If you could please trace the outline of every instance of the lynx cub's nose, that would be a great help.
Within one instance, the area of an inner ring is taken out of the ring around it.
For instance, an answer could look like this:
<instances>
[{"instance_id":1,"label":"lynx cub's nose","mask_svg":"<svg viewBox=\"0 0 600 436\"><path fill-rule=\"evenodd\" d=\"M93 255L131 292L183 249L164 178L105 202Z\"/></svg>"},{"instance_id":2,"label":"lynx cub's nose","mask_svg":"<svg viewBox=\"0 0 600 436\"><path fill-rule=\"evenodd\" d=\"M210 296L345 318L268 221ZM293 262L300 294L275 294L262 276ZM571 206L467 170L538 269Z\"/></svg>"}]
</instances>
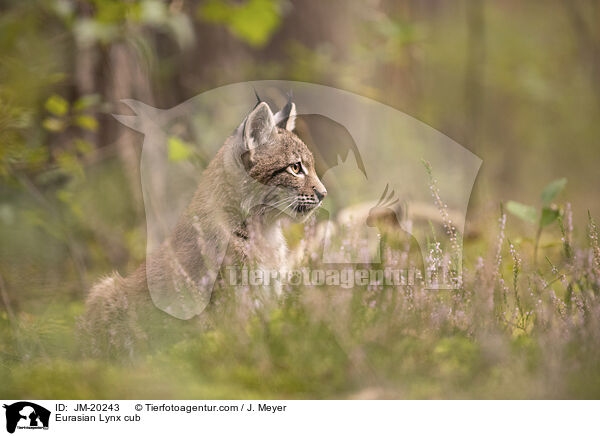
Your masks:
<instances>
[{"instance_id":1,"label":"lynx cub's nose","mask_svg":"<svg viewBox=\"0 0 600 436\"><path fill-rule=\"evenodd\" d=\"M324 188L323 191L320 191L315 188L313 188L314 191L319 201L322 201L325 197L327 194L327 192Z\"/></svg>"}]
</instances>

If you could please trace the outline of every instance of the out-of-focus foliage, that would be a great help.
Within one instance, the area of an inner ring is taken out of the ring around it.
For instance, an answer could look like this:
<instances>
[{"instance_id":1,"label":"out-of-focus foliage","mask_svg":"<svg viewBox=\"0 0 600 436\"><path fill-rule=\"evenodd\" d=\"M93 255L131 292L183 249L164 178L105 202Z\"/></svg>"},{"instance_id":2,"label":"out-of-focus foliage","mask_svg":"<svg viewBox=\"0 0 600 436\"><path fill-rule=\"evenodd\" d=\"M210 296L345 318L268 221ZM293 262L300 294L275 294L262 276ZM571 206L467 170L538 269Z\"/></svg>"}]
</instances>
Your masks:
<instances>
[{"instance_id":1,"label":"out-of-focus foliage","mask_svg":"<svg viewBox=\"0 0 600 436\"><path fill-rule=\"evenodd\" d=\"M144 28L149 28L172 35L181 47L185 46L191 43L193 36L192 23L187 14L181 12L182 2L167 3L159 0L138 0L125 2L116 0L88 0L81 2L74 2L67 0L57 0L50 2L50 6L58 17L62 19L79 43L84 45L96 43L109 44L119 39L128 38L143 38Z\"/></svg>"},{"instance_id":2,"label":"out-of-focus foliage","mask_svg":"<svg viewBox=\"0 0 600 436\"><path fill-rule=\"evenodd\" d=\"M168 159L175 162L183 160L188 160L194 154L194 150L192 146L181 139L175 136L169 138L167 143L168 149Z\"/></svg>"},{"instance_id":3,"label":"out-of-focus foliage","mask_svg":"<svg viewBox=\"0 0 600 436\"><path fill-rule=\"evenodd\" d=\"M269 40L274 31L278 28L281 23L281 16L282 0L248 0L245 2L235 2L212 0L201 4L199 11L200 17L208 22L223 24L235 35L253 46L260 47L265 45Z\"/></svg>"}]
</instances>

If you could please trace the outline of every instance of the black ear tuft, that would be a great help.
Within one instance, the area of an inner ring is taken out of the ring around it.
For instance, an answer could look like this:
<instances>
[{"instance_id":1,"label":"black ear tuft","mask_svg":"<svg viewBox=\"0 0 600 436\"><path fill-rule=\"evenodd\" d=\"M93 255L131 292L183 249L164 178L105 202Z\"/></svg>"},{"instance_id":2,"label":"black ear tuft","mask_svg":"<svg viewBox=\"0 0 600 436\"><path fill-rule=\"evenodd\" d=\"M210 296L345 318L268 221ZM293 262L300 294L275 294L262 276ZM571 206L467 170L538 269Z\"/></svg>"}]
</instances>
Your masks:
<instances>
[{"instance_id":1,"label":"black ear tuft","mask_svg":"<svg viewBox=\"0 0 600 436\"><path fill-rule=\"evenodd\" d=\"M262 101L257 92L255 88L253 88L255 96L256 96L257 102L255 106L255 109Z\"/></svg>"},{"instance_id":2,"label":"black ear tuft","mask_svg":"<svg viewBox=\"0 0 600 436\"><path fill-rule=\"evenodd\" d=\"M291 95L286 105L278 112L274 116L275 124L279 127L285 129L289 131L293 131L295 127L296 111L296 107L292 100Z\"/></svg>"}]
</instances>

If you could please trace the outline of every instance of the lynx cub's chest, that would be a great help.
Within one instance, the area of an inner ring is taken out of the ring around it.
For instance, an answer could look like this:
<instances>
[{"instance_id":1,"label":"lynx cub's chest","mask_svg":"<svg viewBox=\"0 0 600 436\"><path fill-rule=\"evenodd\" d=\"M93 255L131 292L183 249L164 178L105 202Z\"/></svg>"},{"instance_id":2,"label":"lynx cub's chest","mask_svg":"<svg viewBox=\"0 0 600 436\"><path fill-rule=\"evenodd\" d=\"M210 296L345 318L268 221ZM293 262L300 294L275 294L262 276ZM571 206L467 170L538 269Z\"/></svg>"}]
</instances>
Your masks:
<instances>
[{"instance_id":1,"label":"lynx cub's chest","mask_svg":"<svg viewBox=\"0 0 600 436\"><path fill-rule=\"evenodd\" d=\"M277 295L281 294L282 286L280 278L286 276L288 267L287 262L287 257L288 251L286 242L282 232L281 226L279 222L263 230L262 234L252 240L251 252L250 257L253 261L249 267L257 270L264 279L265 283L269 283L273 290Z\"/></svg>"}]
</instances>

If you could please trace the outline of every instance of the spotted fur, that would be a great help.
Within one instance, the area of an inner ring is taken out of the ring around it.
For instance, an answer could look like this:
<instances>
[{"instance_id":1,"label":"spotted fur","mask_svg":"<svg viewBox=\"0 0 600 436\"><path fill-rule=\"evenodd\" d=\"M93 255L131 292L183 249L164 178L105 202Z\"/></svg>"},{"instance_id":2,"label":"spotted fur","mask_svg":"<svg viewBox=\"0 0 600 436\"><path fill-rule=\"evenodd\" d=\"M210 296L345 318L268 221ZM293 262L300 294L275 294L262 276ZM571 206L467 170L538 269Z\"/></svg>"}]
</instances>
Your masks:
<instances>
[{"instance_id":1,"label":"spotted fur","mask_svg":"<svg viewBox=\"0 0 600 436\"><path fill-rule=\"evenodd\" d=\"M320 204L327 192L315 171L314 158L307 146L292 132L296 110L291 100L281 111L274 115L266 102L260 102L227 140L203 173L198 189L168 240L140 266L136 272L124 279L116 275L97 284L90 293L82 326L95 343L103 344L102 351L128 350L126 345L143 335L143 330L135 326L138 319L159 311L150 304L148 281L163 293L159 296L170 307L185 311L185 305L206 305L218 290L208 278L207 272L222 265L214 265L225 245L226 249L224 260L225 264L250 265L265 269L282 271L286 269L287 248L282 232L281 221L285 216L298 221L306 219ZM289 167L297 164L293 169L300 169L298 174Z\"/></svg>"}]
</instances>

